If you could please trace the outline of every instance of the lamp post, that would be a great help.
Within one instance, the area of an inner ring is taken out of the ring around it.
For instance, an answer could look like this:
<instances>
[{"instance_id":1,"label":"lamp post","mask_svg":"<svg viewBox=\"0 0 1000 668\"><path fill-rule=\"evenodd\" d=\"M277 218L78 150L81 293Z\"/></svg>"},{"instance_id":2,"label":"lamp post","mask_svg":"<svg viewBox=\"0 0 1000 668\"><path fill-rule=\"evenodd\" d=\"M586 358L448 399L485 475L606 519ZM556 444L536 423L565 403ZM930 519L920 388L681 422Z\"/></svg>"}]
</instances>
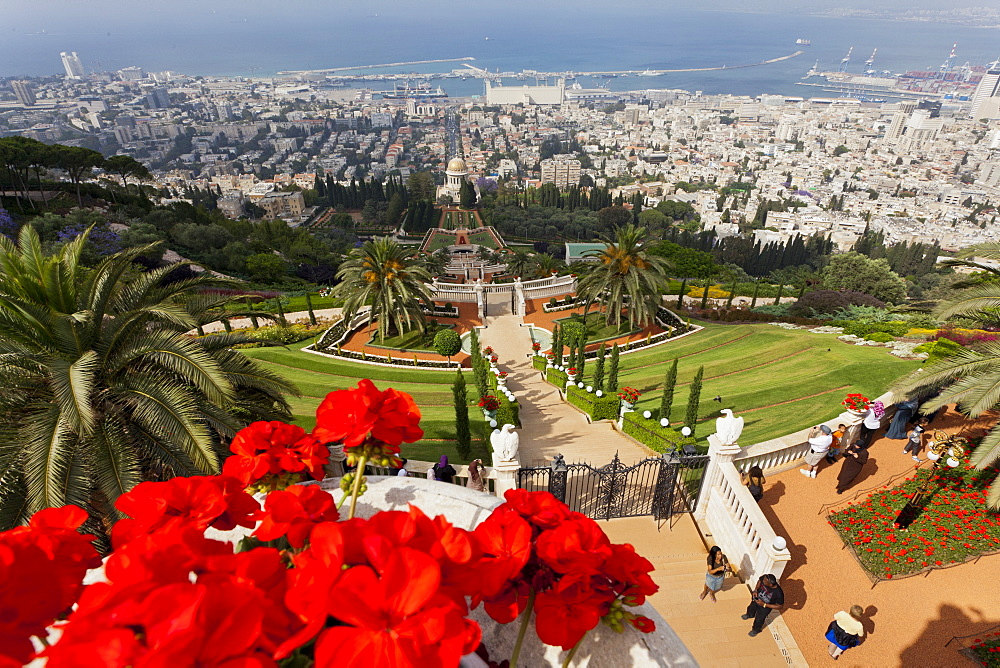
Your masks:
<instances>
[{"instance_id":1,"label":"lamp post","mask_svg":"<svg viewBox=\"0 0 1000 668\"><path fill-rule=\"evenodd\" d=\"M935 431L934 440L929 443L927 457L933 462L933 466L925 481L921 484L896 517L894 523L900 530L905 531L919 515L924 501L929 492L933 478L942 464L949 468L957 468L969 450L969 442L965 437L948 434L942 431Z\"/></svg>"}]
</instances>

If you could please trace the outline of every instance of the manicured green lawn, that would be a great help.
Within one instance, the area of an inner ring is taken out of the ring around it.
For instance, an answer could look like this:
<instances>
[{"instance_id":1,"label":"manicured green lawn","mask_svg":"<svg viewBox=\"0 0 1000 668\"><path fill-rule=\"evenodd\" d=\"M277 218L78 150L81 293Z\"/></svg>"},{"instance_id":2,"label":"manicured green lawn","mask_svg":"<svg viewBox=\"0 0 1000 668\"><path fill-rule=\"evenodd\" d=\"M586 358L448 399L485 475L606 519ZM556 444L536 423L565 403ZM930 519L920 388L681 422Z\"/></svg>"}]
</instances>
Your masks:
<instances>
[{"instance_id":1,"label":"manicured green lawn","mask_svg":"<svg viewBox=\"0 0 1000 668\"><path fill-rule=\"evenodd\" d=\"M290 398L294 423L310 430L315 425L315 409L329 391L357 386L359 379L370 378L379 389L394 388L412 395L420 408L422 415L421 426L426 434L423 440L402 446L402 456L415 460L436 461L444 453L454 462L468 463L455 450L455 417L451 388L455 378L455 371L416 370L359 364L302 352L308 341L283 348L263 348L244 350L245 354L260 361L292 382L302 396ZM484 440L485 425L478 408L471 373L467 373L470 423L473 439L473 456L486 459L488 447Z\"/></svg>"},{"instance_id":2,"label":"manicured green lawn","mask_svg":"<svg viewBox=\"0 0 1000 668\"><path fill-rule=\"evenodd\" d=\"M455 240L455 236L450 234L445 234L438 232L434 232L429 239L426 246L423 250L429 253L433 252L454 244Z\"/></svg>"},{"instance_id":3,"label":"manicured green lawn","mask_svg":"<svg viewBox=\"0 0 1000 668\"><path fill-rule=\"evenodd\" d=\"M470 243L495 249L498 248L497 242L489 232L484 231L475 233L469 235L469 239Z\"/></svg>"},{"instance_id":4,"label":"manicured green lawn","mask_svg":"<svg viewBox=\"0 0 1000 668\"><path fill-rule=\"evenodd\" d=\"M901 360L889 354L886 348L847 345L837 340L834 334L814 334L801 330L787 330L769 325L732 325L708 324L704 330L674 342L621 356L619 386L635 387L643 393L636 410L650 410L658 420L664 377L670 361L679 358L678 376L670 420L679 426L685 419L691 382L700 365L705 367L698 412L700 424L695 434L702 439L714 431L714 419L720 416L720 409L729 408L746 420L740 443L747 445L784 435L835 417L842 411L841 401L848 392L860 392L872 397L882 394L893 380L919 366L919 362ZM595 364L591 359L586 366L588 380L592 376Z\"/></svg>"},{"instance_id":5,"label":"manicured green lawn","mask_svg":"<svg viewBox=\"0 0 1000 668\"><path fill-rule=\"evenodd\" d=\"M435 328L429 323L424 333L414 329L399 335L387 337L383 340L379 339L377 332L374 332L369 342L370 346L409 350L435 352L433 341L437 332L448 327L440 324Z\"/></svg>"},{"instance_id":6,"label":"manicured green lawn","mask_svg":"<svg viewBox=\"0 0 1000 668\"><path fill-rule=\"evenodd\" d=\"M594 311L587 314L586 322L587 340L588 342L604 340L631 333L635 331L627 322L623 322L620 326L606 324L604 314ZM581 317L569 317L556 320L561 326L571 322L580 322L582 319L582 314Z\"/></svg>"}]
</instances>

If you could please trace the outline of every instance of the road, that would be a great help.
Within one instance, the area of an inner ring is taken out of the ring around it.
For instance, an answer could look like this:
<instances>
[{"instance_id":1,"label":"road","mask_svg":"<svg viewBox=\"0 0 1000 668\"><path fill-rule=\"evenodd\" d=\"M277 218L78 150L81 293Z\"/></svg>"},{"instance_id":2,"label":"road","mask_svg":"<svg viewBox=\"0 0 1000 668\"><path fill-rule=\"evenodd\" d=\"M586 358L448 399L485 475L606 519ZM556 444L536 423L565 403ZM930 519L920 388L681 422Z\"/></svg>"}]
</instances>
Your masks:
<instances>
[{"instance_id":1,"label":"road","mask_svg":"<svg viewBox=\"0 0 1000 668\"><path fill-rule=\"evenodd\" d=\"M458 114L454 108L449 108L446 112L445 127L447 138L447 159L463 156L461 135Z\"/></svg>"}]
</instances>

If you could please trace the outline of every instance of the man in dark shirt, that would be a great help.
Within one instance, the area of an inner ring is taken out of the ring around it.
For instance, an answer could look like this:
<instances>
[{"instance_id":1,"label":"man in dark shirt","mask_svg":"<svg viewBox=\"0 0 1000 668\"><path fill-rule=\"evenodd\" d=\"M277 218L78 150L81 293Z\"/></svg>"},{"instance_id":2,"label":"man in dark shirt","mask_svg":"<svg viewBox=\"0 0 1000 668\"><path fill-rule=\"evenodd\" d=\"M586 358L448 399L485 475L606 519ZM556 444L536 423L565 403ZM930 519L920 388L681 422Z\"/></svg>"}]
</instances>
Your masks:
<instances>
[{"instance_id":1,"label":"man in dark shirt","mask_svg":"<svg viewBox=\"0 0 1000 668\"><path fill-rule=\"evenodd\" d=\"M745 614L740 617L744 620L754 619L752 629L748 635L753 637L759 634L770 611L780 609L784 602L783 592L774 575L766 574L760 577L752 594L752 600Z\"/></svg>"}]
</instances>

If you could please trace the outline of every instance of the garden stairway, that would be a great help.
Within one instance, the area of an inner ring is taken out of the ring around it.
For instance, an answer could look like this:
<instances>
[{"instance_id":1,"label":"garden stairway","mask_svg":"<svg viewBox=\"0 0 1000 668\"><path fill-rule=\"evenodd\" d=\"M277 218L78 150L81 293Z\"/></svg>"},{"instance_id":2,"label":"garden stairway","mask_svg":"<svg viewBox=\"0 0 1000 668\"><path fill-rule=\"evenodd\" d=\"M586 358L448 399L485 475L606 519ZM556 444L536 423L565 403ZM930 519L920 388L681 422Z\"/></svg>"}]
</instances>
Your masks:
<instances>
[{"instance_id":1,"label":"garden stairway","mask_svg":"<svg viewBox=\"0 0 1000 668\"><path fill-rule=\"evenodd\" d=\"M506 384L518 398L522 425L520 432L520 459L522 466L548 465L556 454L563 454L568 463L584 462L596 466L601 466L611 461L616 452L625 464L635 463L647 457L645 451L615 430L609 422L590 423L585 415L562 400L557 388L543 380L540 372L531 365L531 340L528 329L520 316L503 315L487 319L487 326L479 331L482 345L492 347L499 358L500 369L510 372Z\"/></svg>"}]
</instances>

